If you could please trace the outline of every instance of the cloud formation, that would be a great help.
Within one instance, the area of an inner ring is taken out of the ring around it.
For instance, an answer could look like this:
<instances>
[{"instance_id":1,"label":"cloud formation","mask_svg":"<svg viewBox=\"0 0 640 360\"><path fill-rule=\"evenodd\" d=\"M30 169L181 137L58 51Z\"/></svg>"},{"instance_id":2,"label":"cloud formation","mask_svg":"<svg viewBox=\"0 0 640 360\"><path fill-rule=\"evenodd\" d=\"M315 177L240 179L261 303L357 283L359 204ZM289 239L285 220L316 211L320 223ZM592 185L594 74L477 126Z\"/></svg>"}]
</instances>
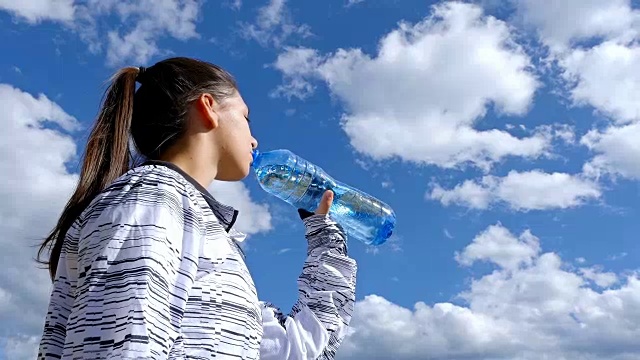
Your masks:
<instances>
[{"instance_id":1,"label":"cloud formation","mask_svg":"<svg viewBox=\"0 0 640 360\"><path fill-rule=\"evenodd\" d=\"M307 48L286 48L272 65L283 74L284 83L274 91L277 95L304 99L313 93L315 80L325 82L332 94L342 101L346 109L342 119L342 127L356 150L378 160L396 158L420 164L432 164L447 168L453 168L468 163L487 169L495 162L508 156L514 156L533 159L545 155L551 139L543 131L522 139L500 129L478 130L473 127L492 108L499 113L518 116L526 114L540 84L531 68L531 59L515 41L511 29L505 22L484 14L480 6L449 1L432 7L432 14L415 24L403 22L379 41L377 55L371 56L358 49L341 49L329 54L321 54L318 50Z\"/></svg>"},{"instance_id":2,"label":"cloud formation","mask_svg":"<svg viewBox=\"0 0 640 360\"><path fill-rule=\"evenodd\" d=\"M640 348L636 340L640 333L640 280L636 273L617 274L612 272L603 272L599 267L577 268L563 260L558 253L541 251L540 240L528 229L517 236L500 224L494 224L478 234L456 257L461 266L470 267L481 261L490 264L495 269L489 273L472 278L469 287L458 295L459 302L428 304L419 301L410 309L393 303L378 295L369 295L357 303L352 324L353 328L337 357L342 360L386 359L409 360L427 359L438 360L469 359L513 359L524 360L553 359L624 360L637 358Z\"/></svg>"},{"instance_id":3,"label":"cloud formation","mask_svg":"<svg viewBox=\"0 0 640 360\"><path fill-rule=\"evenodd\" d=\"M446 189L437 184L433 188L426 196L428 199L440 201L443 205L448 206L453 204L476 209L487 209L494 204L505 204L510 208L517 211L563 209L579 206L590 200L597 200L602 194L599 185L595 182L578 175L573 175L565 173L549 173L539 170L520 172L511 170L505 177L483 176L479 181L467 180L450 189Z\"/></svg>"}]
</instances>

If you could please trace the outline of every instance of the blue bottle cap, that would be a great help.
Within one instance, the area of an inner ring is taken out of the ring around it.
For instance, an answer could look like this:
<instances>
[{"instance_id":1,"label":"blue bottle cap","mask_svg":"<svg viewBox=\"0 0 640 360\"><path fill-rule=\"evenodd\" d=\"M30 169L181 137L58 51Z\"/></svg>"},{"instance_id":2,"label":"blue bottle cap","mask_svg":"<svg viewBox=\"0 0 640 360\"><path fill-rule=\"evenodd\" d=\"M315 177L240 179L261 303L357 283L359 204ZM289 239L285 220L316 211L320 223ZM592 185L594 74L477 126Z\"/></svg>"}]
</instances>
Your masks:
<instances>
[{"instance_id":1,"label":"blue bottle cap","mask_svg":"<svg viewBox=\"0 0 640 360\"><path fill-rule=\"evenodd\" d=\"M260 154L260 152L256 149L255 148L252 152L252 160L253 160L251 164L251 166L253 166L256 160L256 159Z\"/></svg>"}]
</instances>

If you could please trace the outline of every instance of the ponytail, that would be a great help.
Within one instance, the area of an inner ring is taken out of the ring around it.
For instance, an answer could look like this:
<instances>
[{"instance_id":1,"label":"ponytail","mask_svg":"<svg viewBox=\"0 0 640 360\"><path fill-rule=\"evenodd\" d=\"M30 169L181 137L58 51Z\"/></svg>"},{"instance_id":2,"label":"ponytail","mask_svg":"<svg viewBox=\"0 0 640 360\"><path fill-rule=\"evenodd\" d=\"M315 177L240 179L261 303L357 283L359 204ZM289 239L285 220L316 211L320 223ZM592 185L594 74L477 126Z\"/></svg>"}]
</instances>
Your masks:
<instances>
[{"instance_id":1,"label":"ponytail","mask_svg":"<svg viewBox=\"0 0 640 360\"><path fill-rule=\"evenodd\" d=\"M126 67L115 74L108 89L105 93L103 104L95 124L88 139L79 180L75 191L66 205L55 227L40 246L37 259L40 263L47 265L52 279L55 275L65 235L79 215L100 192L129 169L130 160L129 141L134 97L137 77L140 69L133 67ZM42 253L51 248L49 261L40 261Z\"/></svg>"}]
</instances>

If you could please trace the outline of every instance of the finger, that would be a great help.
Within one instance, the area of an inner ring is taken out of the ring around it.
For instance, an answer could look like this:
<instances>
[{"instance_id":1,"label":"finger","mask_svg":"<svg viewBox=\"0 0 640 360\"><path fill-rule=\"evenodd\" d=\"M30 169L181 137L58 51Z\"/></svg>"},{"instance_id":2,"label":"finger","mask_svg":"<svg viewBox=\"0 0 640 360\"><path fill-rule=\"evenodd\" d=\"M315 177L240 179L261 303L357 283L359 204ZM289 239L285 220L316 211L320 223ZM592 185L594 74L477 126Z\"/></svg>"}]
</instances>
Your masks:
<instances>
[{"instance_id":1,"label":"finger","mask_svg":"<svg viewBox=\"0 0 640 360\"><path fill-rule=\"evenodd\" d=\"M333 202L334 196L333 192L331 190L327 190L323 195L323 196L318 207L315 212L316 214L320 214L324 215L328 214L329 211Z\"/></svg>"}]
</instances>

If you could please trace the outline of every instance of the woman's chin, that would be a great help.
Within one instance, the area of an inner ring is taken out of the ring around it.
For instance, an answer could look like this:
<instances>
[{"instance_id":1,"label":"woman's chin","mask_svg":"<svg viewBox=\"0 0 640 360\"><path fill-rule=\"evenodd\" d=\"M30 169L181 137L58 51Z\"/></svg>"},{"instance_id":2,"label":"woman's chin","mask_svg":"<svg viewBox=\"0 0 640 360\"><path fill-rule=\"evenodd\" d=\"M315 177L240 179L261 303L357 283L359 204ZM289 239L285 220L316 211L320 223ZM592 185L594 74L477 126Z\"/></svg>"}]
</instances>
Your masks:
<instances>
[{"instance_id":1,"label":"woman's chin","mask_svg":"<svg viewBox=\"0 0 640 360\"><path fill-rule=\"evenodd\" d=\"M250 173L250 167L248 166L245 168L236 170L236 171L225 172L221 172L219 171L217 177L216 175L216 180L223 181L231 182L236 181L240 181L246 178Z\"/></svg>"}]
</instances>

